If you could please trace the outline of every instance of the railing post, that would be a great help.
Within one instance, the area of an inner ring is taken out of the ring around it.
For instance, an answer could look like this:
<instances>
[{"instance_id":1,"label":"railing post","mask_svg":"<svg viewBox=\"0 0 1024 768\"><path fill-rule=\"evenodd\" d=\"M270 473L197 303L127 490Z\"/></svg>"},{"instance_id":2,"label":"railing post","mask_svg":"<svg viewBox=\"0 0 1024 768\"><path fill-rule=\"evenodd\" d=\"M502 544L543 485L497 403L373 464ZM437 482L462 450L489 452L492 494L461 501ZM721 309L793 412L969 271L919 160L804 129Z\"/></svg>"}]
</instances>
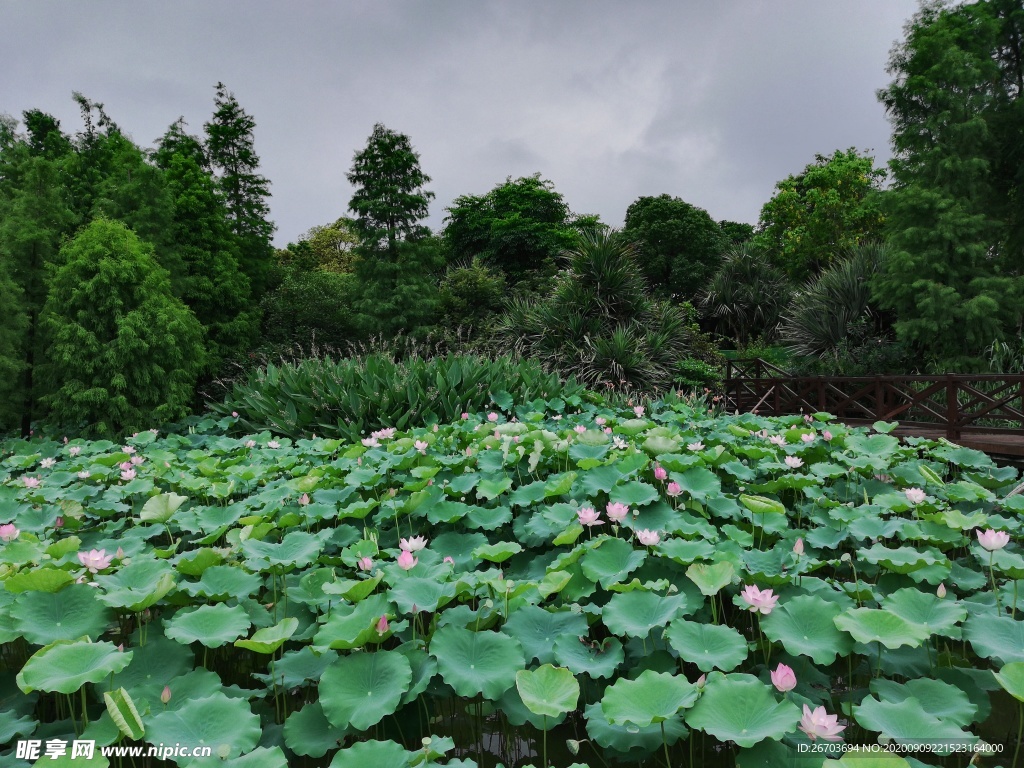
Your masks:
<instances>
[{"instance_id":1,"label":"railing post","mask_svg":"<svg viewBox=\"0 0 1024 768\"><path fill-rule=\"evenodd\" d=\"M876 421L883 420L883 413L884 415L881 377L876 375L874 378L875 390L875 417Z\"/></svg>"},{"instance_id":2,"label":"railing post","mask_svg":"<svg viewBox=\"0 0 1024 768\"><path fill-rule=\"evenodd\" d=\"M958 404L955 379L951 374L946 374L946 399L947 439L958 439L960 435L956 426L958 419Z\"/></svg>"}]
</instances>

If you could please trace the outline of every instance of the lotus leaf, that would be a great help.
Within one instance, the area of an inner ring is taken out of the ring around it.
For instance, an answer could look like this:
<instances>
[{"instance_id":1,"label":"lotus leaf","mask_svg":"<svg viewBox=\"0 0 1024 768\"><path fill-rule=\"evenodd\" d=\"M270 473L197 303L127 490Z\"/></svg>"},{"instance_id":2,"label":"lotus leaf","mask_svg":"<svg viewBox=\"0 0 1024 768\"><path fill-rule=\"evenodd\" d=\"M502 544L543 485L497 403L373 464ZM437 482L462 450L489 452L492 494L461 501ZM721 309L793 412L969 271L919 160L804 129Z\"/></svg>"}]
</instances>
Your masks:
<instances>
[{"instance_id":1,"label":"lotus leaf","mask_svg":"<svg viewBox=\"0 0 1024 768\"><path fill-rule=\"evenodd\" d=\"M708 672L715 668L728 672L735 668L747 657L748 651L747 641L741 634L731 627L708 624L678 619L670 624L666 633L667 639L684 660L693 663L703 672Z\"/></svg>"},{"instance_id":2,"label":"lotus leaf","mask_svg":"<svg viewBox=\"0 0 1024 768\"><path fill-rule=\"evenodd\" d=\"M897 703L912 697L918 700L923 710L929 714L942 720L951 722L962 727L967 727L974 721L978 710L977 705L973 704L966 693L954 685L939 680L920 678L910 680L901 685L892 680L876 679L871 682L870 689L882 701Z\"/></svg>"},{"instance_id":3,"label":"lotus leaf","mask_svg":"<svg viewBox=\"0 0 1024 768\"><path fill-rule=\"evenodd\" d=\"M601 539L600 545L584 554L580 564L583 572L591 581L598 582L606 588L611 584L622 581L646 560L646 553L635 549L625 540L614 538Z\"/></svg>"},{"instance_id":4,"label":"lotus leaf","mask_svg":"<svg viewBox=\"0 0 1024 768\"><path fill-rule=\"evenodd\" d=\"M893 612L881 609L858 608L845 610L834 618L834 626L849 633L857 641L863 643L879 642L892 650L905 645L918 646L930 636L929 628L907 620Z\"/></svg>"},{"instance_id":5,"label":"lotus leaf","mask_svg":"<svg viewBox=\"0 0 1024 768\"><path fill-rule=\"evenodd\" d=\"M555 658L555 645L560 637L565 635L577 640L588 633L588 625L585 617L567 610L559 611L552 611L536 606L524 606L513 611L503 626L501 632L514 638L519 641L528 660L536 659L542 664L550 664Z\"/></svg>"},{"instance_id":6,"label":"lotus leaf","mask_svg":"<svg viewBox=\"0 0 1024 768\"><path fill-rule=\"evenodd\" d=\"M515 680L516 688L525 706L534 714L553 718L576 709L581 688L570 670L548 664L544 664L533 670L521 670L516 673Z\"/></svg>"},{"instance_id":7,"label":"lotus leaf","mask_svg":"<svg viewBox=\"0 0 1024 768\"><path fill-rule=\"evenodd\" d=\"M658 723L653 723L644 727L639 727L633 724L619 725L611 723L605 715L600 702L596 702L585 707L586 728L588 737L601 746L623 753L638 750L644 753L651 753L662 747L662 728L664 728L665 741L671 746L689 734L681 718L677 715Z\"/></svg>"},{"instance_id":8,"label":"lotus leaf","mask_svg":"<svg viewBox=\"0 0 1024 768\"><path fill-rule=\"evenodd\" d=\"M610 723L620 725L630 724L642 728L665 721L674 716L682 709L692 706L697 697L697 689L682 676L648 670L643 672L633 681L622 677L606 689L601 700L601 710Z\"/></svg>"},{"instance_id":9,"label":"lotus leaf","mask_svg":"<svg viewBox=\"0 0 1024 768\"><path fill-rule=\"evenodd\" d=\"M750 747L766 739L778 740L796 729L801 714L796 705L788 701L778 702L772 694L772 689L749 674L727 675L714 681L709 680L701 697L685 717L686 722L691 728L703 730L722 741L732 741L741 747Z\"/></svg>"},{"instance_id":10,"label":"lotus leaf","mask_svg":"<svg viewBox=\"0 0 1024 768\"><path fill-rule=\"evenodd\" d=\"M842 612L842 608L834 603L814 595L799 595L779 604L769 615L762 618L761 627L765 635L773 641L781 643L789 654L809 656L816 664L827 665L833 663L838 655L846 655L852 651L853 643L849 635L837 629L834 619Z\"/></svg>"},{"instance_id":11,"label":"lotus leaf","mask_svg":"<svg viewBox=\"0 0 1024 768\"><path fill-rule=\"evenodd\" d=\"M132 651L121 652L110 642L65 641L60 640L43 647L29 658L17 676L18 687L26 694L36 690L63 693L73 693L86 683L96 683L128 666L132 659Z\"/></svg>"},{"instance_id":12,"label":"lotus leaf","mask_svg":"<svg viewBox=\"0 0 1024 768\"><path fill-rule=\"evenodd\" d=\"M371 741L358 742L349 747L339 750L334 756L329 768L409 768L412 755L401 746L393 741Z\"/></svg>"},{"instance_id":13,"label":"lotus leaf","mask_svg":"<svg viewBox=\"0 0 1024 768\"><path fill-rule=\"evenodd\" d=\"M633 637L646 637L654 628L663 627L682 613L685 608L685 598L681 595L666 595L645 591L635 591L626 593L615 594L604 608L601 620L612 634Z\"/></svg>"},{"instance_id":14,"label":"lotus leaf","mask_svg":"<svg viewBox=\"0 0 1024 768\"><path fill-rule=\"evenodd\" d=\"M74 640L87 636L92 639L98 639L113 618L112 612L97 600L95 589L85 585L74 584L56 592L22 592L9 610L16 631L32 644L45 645L60 640Z\"/></svg>"},{"instance_id":15,"label":"lotus leaf","mask_svg":"<svg viewBox=\"0 0 1024 768\"><path fill-rule=\"evenodd\" d=\"M573 635L563 634L554 642L554 656L557 663L569 669L575 674L586 674L595 679L611 677L625 659L622 643L616 638L610 637L598 643Z\"/></svg>"},{"instance_id":16,"label":"lotus leaf","mask_svg":"<svg viewBox=\"0 0 1024 768\"><path fill-rule=\"evenodd\" d=\"M219 693L208 697L192 699L179 709L162 711L152 715L147 724L147 741L151 744L181 744L212 747L215 756L222 758L236 757L256 747L261 734L259 717L253 714L246 700L234 698ZM171 757L177 763L188 762L191 758Z\"/></svg>"},{"instance_id":17,"label":"lotus leaf","mask_svg":"<svg viewBox=\"0 0 1024 768\"><path fill-rule=\"evenodd\" d=\"M437 659L439 671L442 677L460 696L471 697L482 693L485 698L495 700L515 683L515 673L526 665L522 647L518 641L506 635L490 631L474 631L450 625L437 630L431 643L430 652Z\"/></svg>"},{"instance_id":18,"label":"lotus leaf","mask_svg":"<svg viewBox=\"0 0 1024 768\"><path fill-rule=\"evenodd\" d=\"M926 737L931 747L935 749L937 754L943 754L942 748L945 744L950 751L958 745L976 743L978 738L950 721L938 718L928 713L917 698L909 697L897 703L866 697L859 706L853 707L853 714L858 724L870 731L878 732L900 744L919 742Z\"/></svg>"},{"instance_id":19,"label":"lotus leaf","mask_svg":"<svg viewBox=\"0 0 1024 768\"><path fill-rule=\"evenodd\" d=\"M983 658L994 658L1005 664L1016 662L1024 662L1024 621L1019 621L1005 615L1001 616L987 614L968 618L963 627L964 638L970 642L975 652Z\"/></svg>"},{"instance_id":20,"label":"lotus leaf","mask_svg":"<svg viewBox=\"0 0 1024 768\"><path fill-rule=\"evenodd\" d=\"M181 609L165 625L165 633L167 637L184 644L198 642L209 648L219 647L232 642L247 632L251 624L250 618L241 606L228 606L221 603L213 605L205 605L192 609Z\"/></svg>"}]
</instances>

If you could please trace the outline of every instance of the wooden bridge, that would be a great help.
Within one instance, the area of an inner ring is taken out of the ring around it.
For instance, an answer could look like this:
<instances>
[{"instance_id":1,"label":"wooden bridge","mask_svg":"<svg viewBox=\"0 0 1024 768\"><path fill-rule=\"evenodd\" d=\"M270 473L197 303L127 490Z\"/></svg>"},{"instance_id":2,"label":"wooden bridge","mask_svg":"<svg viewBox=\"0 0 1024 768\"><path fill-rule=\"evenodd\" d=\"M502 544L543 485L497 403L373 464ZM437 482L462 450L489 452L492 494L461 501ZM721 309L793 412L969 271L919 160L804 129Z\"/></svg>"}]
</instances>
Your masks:
<instances>
[{"instance_id":1,"label":"wooden bridge","mask_svg":"<svg viewBox=\"0 0 1024 768\"><path fill-rule=\"evenodd\" d=\"M724 385L728 410L769 415L786 415L824 411L832 414L845 423L857 425L896 420L900 425L893 434L931 438L945 437L959 444L991 454L1024 457L1024 374L994 375L952 374L928 376L874 376L868 377L794 376L760 359L728 361Z\"/></svg>"}]
</instances>

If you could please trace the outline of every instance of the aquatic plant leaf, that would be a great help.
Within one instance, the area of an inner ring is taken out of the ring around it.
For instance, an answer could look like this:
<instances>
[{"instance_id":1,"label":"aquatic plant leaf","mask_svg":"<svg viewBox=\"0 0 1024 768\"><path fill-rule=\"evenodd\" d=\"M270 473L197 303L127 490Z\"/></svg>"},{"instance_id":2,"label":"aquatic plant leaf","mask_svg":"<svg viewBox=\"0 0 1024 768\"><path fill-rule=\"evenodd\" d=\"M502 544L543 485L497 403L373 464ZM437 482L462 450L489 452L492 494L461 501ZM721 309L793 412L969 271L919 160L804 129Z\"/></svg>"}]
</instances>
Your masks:
<instances>
[{"instance_id":1,"label":"aquatic plant leaf","mask_svg":"<svg viewBox=\"0 0 1024 768\"><path fill-rule=\"evenodd\" d=\"M430 652L437 659L440 676L461 696L471 697L481 693L486 699L495 700L515 684L515 674L526 665L521 643L507 635L485 630L476 632L449 624L438 630L431 641Z\"/></svg>"},{"instance_id":2,"label":"aquatic plant leaf","mask_svg":"<svg viewBox=\"0 0 1024 768\"><path fill-rule=\"evenodd\" d=\"M682 709L692 706L697 697L697 689L682 676L645 670L634 680L620 678L605 690L601 703L602 712L610 723L620 725L631 724L641 728L664 721L674 716Z\"/></svg>"},{"instance_id":3,"label":"aquatic plant leaf","mask_svg":"<svg viewBox=\"0 0 1024 768\"><path fill-rule=\"evenodd\" d=\"M799 595L778 604L769 615L761 618L761 628L765 635L774 642L780 642L789 654L809 656L816 664L828 665L834 662L837 656L849 654L853 648L851 636L837 627L833 620L843 611L841 607L835 603L814 595Z\"/></svg>"},{"instance_id":4,"label":"aquatic plant leaf","mask_svg":"<svg viewBox=\"0 0 1024 768\"><path fill-rule=\"evenodd\" d=\"M702 730L722 741L732 741L741 747L750 747L766 739L778 740L796 729L802 713L796 705L788 701L777 702L771 688L752 676L744 675L728 675L716 680L708 682L699 700L685 715L685 721L692 728Z\"/></svg>"},{"instance_id":5,"label":"aquatic plant leaf","mask_svg":"<svg viewBox=\"0 0 1024 768\"><path fill-rule=\"evenodd\" d=\"M245 699L227 697L222 692L208 697L190 700L178 710L157 711L149 718L146 739L151 744L186 744L212 747L214 756L224 759L238 756L256 747L262 732L259 717L253 713ZM171 757L178 765L187 764L192 757Z\"/></svg>"},{"instance_id":6,"label":"aquatic plant leaf","mask_svg":"<svg viewBox=\"0 0 1024 768\"><path fill-rule=\"evenodd\" d=\"M521 670L516 673L515 684L524 705L535 714L552 718L576 709L580 691L579 684L570 670L548 664L544 664L533 670Z\"/></svg>"},{"instance_id":7,"label":"aquatic plant leaf","mask_svg":"<svg viewBox=\"0 0 1024 768\"><path fill-rule=\"evenodd\" d=\"M703 672L708 672L715 668L728 672L740 664L748 655L747 641L741 634L731 627L677 619L668 626L665 636L683 660L693 663Z\"/></svg>"},{"instance_id":8,"label":"aquatic plant leaf","mask_svg":"<svg viewBox=\"0 0 1024 768\"><path fill-rule=\"evenodd\" d=\"M401 704L402 697L412 681L411 665L404 655L396 651L374 651L341 656L325 670L319 684L320 701L328 721L336 727L364 730L380 722L385 716L393 714Z\"/></svg>"}]
</instances>

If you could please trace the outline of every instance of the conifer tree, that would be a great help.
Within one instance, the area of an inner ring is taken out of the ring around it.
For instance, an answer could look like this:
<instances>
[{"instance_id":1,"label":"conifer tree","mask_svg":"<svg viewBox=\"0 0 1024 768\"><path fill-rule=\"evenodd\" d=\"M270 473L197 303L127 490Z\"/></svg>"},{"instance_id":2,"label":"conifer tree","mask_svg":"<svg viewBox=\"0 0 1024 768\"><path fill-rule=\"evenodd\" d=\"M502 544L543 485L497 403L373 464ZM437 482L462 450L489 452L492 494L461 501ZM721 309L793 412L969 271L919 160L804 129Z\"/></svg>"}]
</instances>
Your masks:
<instances>
[{"instance_id":1,"label":"conifer tree","mask_svg":"<svg viewBox=\"0 0 1024 768\"><path fill-rule=\"evenodd\" d=\"M229 92L223 82L216 85L215 111L211 120L204 125L207 153L218 180L227 207L231 227L238 244L240 266L250 282L254 298L260 298L268 287L273 266L274 252L271 240L275 227L268 219L269 211L270 181L258 173L260 161L254 147L255 120L242 108L233 93Z\"/></svg>"},{"instance_id":2,"label":"conifer tree","mask_svg":"<svg viewBox=\"0 0 1024 768\"><path fill-rule=\"evenodd\" d=\"M122 223L97 218L61 249L61 265L54 273L40 322L46 341L46 361L41 374L49 393L43 398L50 423L81 428L86 434L107 437L149 428L186 415L198 374L204 365L203 330L193 313L172 294L168 273L158 265L150 248Z\"/></svg>"},{"instance_id":3,"label":"conifer tree","mask_svg":"<svg viewBox=\"0 0 1024 768\"><path fill-rule=\"evenodd\" d=\"M348 179L355 189L348 208L355 214L353 226L360 238L354 273L361 293L357 306L368 332L391 336L402 330L412 332L428 323L436 304L436 283L431 274L441 267L438 248L428 241L429 230L419 222L427 215L430 201L435 195L422 187L431 180L420 168L418 155L414 150L408 137L377 123L364 149L356 153Z\"/></svg>"}]
</instances>

